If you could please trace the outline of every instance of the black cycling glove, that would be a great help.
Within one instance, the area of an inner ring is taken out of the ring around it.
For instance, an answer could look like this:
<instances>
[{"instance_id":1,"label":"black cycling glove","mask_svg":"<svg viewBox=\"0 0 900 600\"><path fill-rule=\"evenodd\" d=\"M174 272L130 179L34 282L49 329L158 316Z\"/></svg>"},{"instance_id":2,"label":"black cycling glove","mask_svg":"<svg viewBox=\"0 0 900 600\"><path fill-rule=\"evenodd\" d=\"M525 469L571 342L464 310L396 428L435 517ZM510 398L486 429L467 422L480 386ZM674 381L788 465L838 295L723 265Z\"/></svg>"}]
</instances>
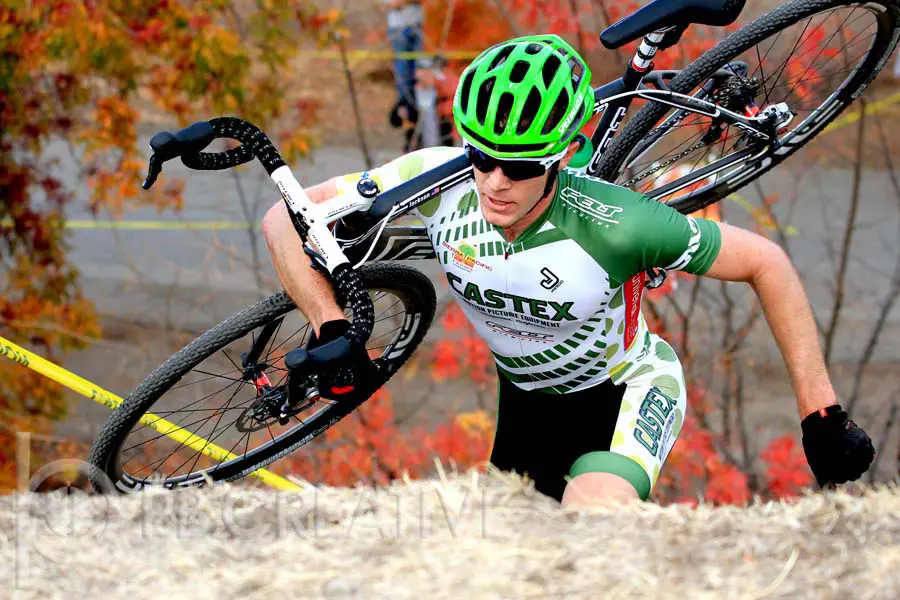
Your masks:
<instances>
[{"instance_id":1,"label":"black cycling glove","mask_svg":"<svg viewBox=\"0 0 900 600\"><path fill-rule=\"evenodd\" d=\"M368 397L377 390L379 379L378 370L369 357L364 345L360 343L359 347L353 347L349 355L331 365L326 365L318 374L319 392L322 397L332 399ZM336 320L323 323L320 328L320 335L311 334L306 350L312 350L346 334L350 328L350 322L346 320Z\"/></svg>"},{"instance_id":2,"label":"black cycling glove","mask_svg":"<svg viewBox=\"0 0 900 600\"><path fill-rule=\"evenodd\" d=\"M803 445L808 463L820 486L824 486L830 482L837 484L855 480L868 470L875 456L875 450L871 440L865 431L848 418L847 413L841 409L840 405L833 405L817 411L804 418L801 423Z\"/></svg>"}]
</instances>

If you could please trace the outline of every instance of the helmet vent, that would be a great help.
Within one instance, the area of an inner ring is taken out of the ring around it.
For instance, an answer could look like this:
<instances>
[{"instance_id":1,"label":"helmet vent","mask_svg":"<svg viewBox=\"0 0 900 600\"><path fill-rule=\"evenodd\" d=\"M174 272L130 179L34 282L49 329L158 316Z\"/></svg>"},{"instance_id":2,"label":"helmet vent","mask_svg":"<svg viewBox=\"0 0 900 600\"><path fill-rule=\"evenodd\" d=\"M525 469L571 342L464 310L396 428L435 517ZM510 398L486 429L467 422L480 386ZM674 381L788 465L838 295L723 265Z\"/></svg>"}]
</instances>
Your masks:
<instances>
[{"instance_id":1,"label":"helmet vent","mask_svg":"<svg viewBox=\"0 0 900 600\"><path fill-rule=\"evenodd\" d=\"M569 58L568 64L572 72L572 81L573 87L577 87L584 73L581 63L573 58Z\"/></svg>"},{"instance_id":2,"label":"helmet vent","mask_svg":"<svg viewBox=\"0 0 900 600\"><path fill-rule=\"evenodd\" d=\"M541 95L536 87L532 87L527 97L521 112L518 124L517 123L516 132L517 135L523 135L531 126L541 107Z\"/></svg>"},{"instance_id":3,"label":"helmet vent","mask_svg":"<svg viewBox=\"0 0 900 600\"><path fill-rule=\"evenodd\" d=\"M539 44L533 42L528 44L524 51L528 54L537 54L542 51L543 47Z\"/></svg>"},{"instance_id":4,"label":"helmet vent","mask_svg":"<svg viewBox=\"0 0 900 600\"><path fill-rule=\"evenodd\" d=\"M529 70L530 66L527 62L521 60L516 62L509 76L509 81L512 83L521 83L524 79Z\"/></svg>"},{"instance_id":5,"label":"helmet vent","mask_svg":"<svg viewBox=\"0 0 900 600\"><path fill-rule=\"evenodd\" d=\"M499 51L492 61L489 67L489 70L492 70L502 65L513 51L516 47L513 45L508 45Z\"/></svg>"},{"instance_id":6,"label":"helmet vent","mask_svg":"<svg viewBox=\"0 0 900 600\"><path fill-rule=\"evenodd\" d=\"M542 135L546 135L561 122L569 107L569 95L566 89L562 90L555 103L542 129Z\"/></svg>"},{"instance_id":7,"label":"helmet vent","mask_svg":"<svg viewBox=\"0 0 900 600\"><path fill-rule=\"evenodd\" d=\"M549 87L554 77L561 65L561 60L554 54L549 57L545 62L541 71L543 80L545 87Z\"/></svg>"},{"instance_id":8,"label":"helmet vent","mask_svg":"<svg viewBox=\"0 0 900 600\"><path fill-rule=\"evenodd\" d=\"M474 77L474 71L470 71L467 75L462 83L462 87L460 93L460 106L463 113L467 112L469 102L469 98Z\"/></svg>"},{"instance_id":9,"label":"helmet vent","mask_svg":"<svg viewBox=\"0 0 900 600\"><path fill-rule=\"evenodd\" d=\"M478 91L476 110L476 115L480 125L484 126L486 122L486 117L491 96L491 92L494 86L497 77L490 77L484 81Z\"/></svg>"},{"instance_id":10,"label":"helmet vent","mask_svg":"<svg viewBox=\"0 0 900 600\"><path fill-rule=\"evenodd\" d=\"M494 126L494 133L497 135L502 135L507 126L514 101L514 95L509 92L504 92L499 99Z\"/></svg>"}]
</instances>

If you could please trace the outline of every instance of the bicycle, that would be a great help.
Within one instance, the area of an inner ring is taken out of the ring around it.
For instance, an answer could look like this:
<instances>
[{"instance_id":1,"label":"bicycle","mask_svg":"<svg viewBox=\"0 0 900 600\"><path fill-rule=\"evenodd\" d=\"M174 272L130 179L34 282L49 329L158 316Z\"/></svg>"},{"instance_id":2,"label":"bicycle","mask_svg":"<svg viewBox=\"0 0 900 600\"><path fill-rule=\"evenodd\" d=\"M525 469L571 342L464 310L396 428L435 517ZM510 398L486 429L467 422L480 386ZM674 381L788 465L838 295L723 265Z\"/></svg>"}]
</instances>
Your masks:
<instances>
[{"instance_id":1,"label":"bicycle","mask_svg":"<svg viewBox=\"0 0 900 600\"><path fill-rule=\"evenodd\" d=\"M167 160L180 158L189 168L218 171L259 159L280 192L313 265L328 274L353 323L346 338L309 352L301 348L310 328L283 292L238 312L195 339L152 372L128 396L103 427L91 450L92 484L106 490L106 477L123 493L149 486L186 487L236 480L298 449L358 407L365 399L336 402L320 398L316 385L316 367L342 351L341 343L365 341L383 384L412 356L431 324L435 309L435 290L429 279L414 269L391 261L429 259L436 255L424 226L388 225L432 197L472 178L472 167L465 154L385 192L364 174L355 193L313 205L267 136L253 124L227 117L194 124L176 133L160 132L151 141L152 155L145 189L152 185ZM733 32L683 70L650 71L655 54L676 44L690 24L725 26L737 20L745 0L655 0L602 32L599 39L610 50L642 39L622 78L595 89L594 113L602 115L590 139L583 139L591 158L582 168L585 174L634 188L687 213L716 202L785 160L816 135L862 93L885 64L900 37L900 0L792 0ZM150 411L207 442L231 444L227 458L211 459L183 440L170 451L168 438L140 420ZM221 153L202 152L216 138L236 139L241 145ZM634 98L649 101L618 133ZM790 51L784 61L767 60L781 40ZM863 53L838 61L836 54L863 44ZM285 376L290 368L299 384L288 393ZM816 107L806 104L815 93L825 98ZM824 70L812 70L822 56L828 60ZM833 16L837 27L828 37L825 31ZM801 59L816 51L809 65ZM842 47L829 48L837 37Z\"/></svg>"}]
</instances>

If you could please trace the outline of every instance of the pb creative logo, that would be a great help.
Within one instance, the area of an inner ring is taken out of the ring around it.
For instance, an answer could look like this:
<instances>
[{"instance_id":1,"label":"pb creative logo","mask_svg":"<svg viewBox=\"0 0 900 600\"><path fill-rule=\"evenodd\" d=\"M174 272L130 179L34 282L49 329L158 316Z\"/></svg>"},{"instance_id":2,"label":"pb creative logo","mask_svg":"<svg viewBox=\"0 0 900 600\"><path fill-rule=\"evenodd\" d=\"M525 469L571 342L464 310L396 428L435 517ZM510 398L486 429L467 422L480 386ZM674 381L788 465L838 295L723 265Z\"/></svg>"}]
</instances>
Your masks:
<instances>
[{"instance_id":1,"label":"pb creative logo","mask_svg":"<svg viewBox=\"0 0 900 600\"><path fill-rule=\"evenodd\" d=\"M544 279L539 283L543 288L552 292L562 285L563 281L546 267L541 269L540 274L544 276Z\"/></svg>"},{"instance_id":2,"label":"pb creative logo","mask_svg":"<svg viewBox=\"0 0 900 600\"><path fill-rule=\"evenodd\" d=\"M601 222L607 224L617 224L620 222L614 218L625 209L615 206L607 205L595 199L585 195L571 187L565 187L561 193L562 198L566 203L580 212L592 218L597 222Z\"/></svg>"}]
</instances>

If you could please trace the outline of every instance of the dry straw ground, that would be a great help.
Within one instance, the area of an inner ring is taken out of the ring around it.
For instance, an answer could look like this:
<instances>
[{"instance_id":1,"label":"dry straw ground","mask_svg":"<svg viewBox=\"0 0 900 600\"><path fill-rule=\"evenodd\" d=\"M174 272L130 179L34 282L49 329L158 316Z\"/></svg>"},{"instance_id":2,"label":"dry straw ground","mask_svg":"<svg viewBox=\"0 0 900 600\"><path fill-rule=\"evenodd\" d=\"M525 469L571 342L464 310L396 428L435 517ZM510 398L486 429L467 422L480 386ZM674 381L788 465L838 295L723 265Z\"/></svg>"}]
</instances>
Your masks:
<instances>
[{"instance_id":1,"label":"dry straw ground","mask_svg":"<svg viewBox=\"0 0 900 600\"><path fill-rule=\"evenodd\" d=\"M8 496L0 499L0 580L14 598L289 598L684 598L900 598L900 491L814 494L794 504L760 503L747 509L645 505L618 511L566 512L519 480L496 474L486 476L469 473L433 481L409 482L378 490L311 488L300 494L281 494L235 486L177 493L156 492L127 497L80 497L57 494Z\"/></svg>"}]
</instances>

